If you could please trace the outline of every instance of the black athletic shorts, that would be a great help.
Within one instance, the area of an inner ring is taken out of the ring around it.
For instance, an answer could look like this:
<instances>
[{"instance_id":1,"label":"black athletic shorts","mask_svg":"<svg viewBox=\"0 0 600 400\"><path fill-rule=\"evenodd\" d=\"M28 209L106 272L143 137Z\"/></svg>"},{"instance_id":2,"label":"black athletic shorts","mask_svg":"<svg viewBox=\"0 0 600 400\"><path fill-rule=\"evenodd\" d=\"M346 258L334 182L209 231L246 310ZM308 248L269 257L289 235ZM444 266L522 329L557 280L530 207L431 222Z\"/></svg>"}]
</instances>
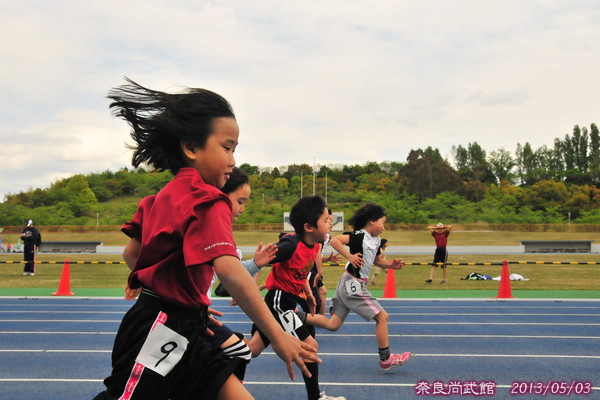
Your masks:
<instances>
[{"instance_id":1,"label":"black athletic shorts","mask_svg":"<svg viewBox=\"0 0 600 400\"><path fill-rule=\"evenodd\" d=\"M309 336L315 336L315 328L307 324L303 324L295 314L294 309L299 308L305 312L309 312L307 304L305 300L293 294L280 290L270 290L265 297L265 302L273 315L286 332L302 341ZM270 344L270 340L254 325L252 327L252 334L258 331L265 346L265 348Z\"/></svg>"},{"instance_id":2,"label":"black athletic shorts","mask_svg":"<svg viewBox=\"0 0 600 400\"><path fill-rule=\"evenodd\" d=\"M446 247L437 247L435 251L433 264L434 262L434 266L438 267L437 263L443 263L442 268L446 268L447 256L447 251Z\"/></svg>"},{"instance_id":3,"label":"black athletic shorts","mask_svg":"<svg viewBox=\"0 0 600 400\"><path fill-rule=\"evenodd\" d=\"M143 291L137 301L124 317L116 336L112 354L112 374L103 381L107 390L94 397L98 400L115 400L121 398L131 400L161 400L216 399L221 388L242 360L225 356L222 350L207 343L203 337L207 322L207 308L187 308L163 302L151 293Z\"/></svg>"}]
</instances>

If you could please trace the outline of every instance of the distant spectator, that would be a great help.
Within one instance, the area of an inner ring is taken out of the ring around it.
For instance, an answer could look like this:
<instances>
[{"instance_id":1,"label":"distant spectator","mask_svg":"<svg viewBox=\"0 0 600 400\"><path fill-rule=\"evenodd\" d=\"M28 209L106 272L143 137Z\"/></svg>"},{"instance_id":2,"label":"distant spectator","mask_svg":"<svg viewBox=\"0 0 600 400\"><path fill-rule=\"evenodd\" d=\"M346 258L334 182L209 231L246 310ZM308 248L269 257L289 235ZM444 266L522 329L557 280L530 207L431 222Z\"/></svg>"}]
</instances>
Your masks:
<instances>
[{"instance_id":1,"label":"distant spectator","mask_svg":"<svg viewBox=\"0 0 600 400\"><path fill-rule=\"evenodd\" d=\"M448 237L451 231L452 225L444 225L443 223L439 223L435 226L428 226L428 228L434 238L436 244L436 248L433 262L429 277L425 282L430 283L432 282L434 273L437 267L441 267L443 272L443 278L441 284L446 284L446 266L448 254L447 251L447 245Z\"/></svg>"},{"instance_id":2,"label":"distant spectator","mask_svg":"<svg viewBox=\"0 0 600 400\"><path fill-rule=\"evenodd\" d=\"M24 244L24 261L26 262L24 268L23 276L31 276L35 275L36 264L35 264L37 252L38 249L41 244L41 235L37 228L33 227L33 221L28 219L26 226L23 230L21 234L21 238Z\"/></svg>"}]
</instances>

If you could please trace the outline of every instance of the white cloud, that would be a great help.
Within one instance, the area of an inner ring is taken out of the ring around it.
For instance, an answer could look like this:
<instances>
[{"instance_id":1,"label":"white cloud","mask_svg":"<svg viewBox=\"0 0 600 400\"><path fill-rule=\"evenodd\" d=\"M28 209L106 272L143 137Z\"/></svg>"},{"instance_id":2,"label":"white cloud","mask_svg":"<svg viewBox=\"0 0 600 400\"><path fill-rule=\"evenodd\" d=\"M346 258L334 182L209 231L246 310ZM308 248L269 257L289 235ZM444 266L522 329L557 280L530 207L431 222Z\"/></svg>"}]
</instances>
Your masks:
<instances>
[{"instance_id":1,"label":"white cloud","mask_svg":"<svg viewBox=\"0 0 600 400\"><path fill-rule=\"evenodd\" d=\"M419 2L380 0L368 3L351 1L287 3L272 0L250 3L227 0L217 2L127 1L88 1L60 0L53 2L34 1L5 3L0 10L0 32L6 39L0 59L5 79L0 84L0 157L2 161L0 196L34 187L46 187L57 178L129 165L130 154L123 144L128 138L128 125L110 116L106 94L126 76L155 89L174 90L183 86L205 87L225 95L234 106L241 128L237 161L273 167L293 163L358 163L387 160L404 161L410 150L432 146L448 156L452 146L477 141L487 152L503 147L510 150L527 141L537 148L571 132L573 125L588 126L597 121L600 87L597 77L600 5L592 1L570 2L566 0L484 2L473 0Z\"/></svg>"}]
</instances>

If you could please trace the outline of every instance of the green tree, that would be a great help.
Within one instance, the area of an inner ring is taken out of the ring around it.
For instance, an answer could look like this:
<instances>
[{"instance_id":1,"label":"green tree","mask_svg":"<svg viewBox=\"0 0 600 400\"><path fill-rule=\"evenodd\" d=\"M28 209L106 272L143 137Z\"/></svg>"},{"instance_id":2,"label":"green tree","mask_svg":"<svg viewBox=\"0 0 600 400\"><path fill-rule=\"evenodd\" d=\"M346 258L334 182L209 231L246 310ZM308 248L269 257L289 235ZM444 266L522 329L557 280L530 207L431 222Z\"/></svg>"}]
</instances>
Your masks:
<instances>
[{"instance_id":1,"label":"green tree","mask_svg":"<svg viewBox=\"0 0 600 400\"><path fill-rule=\"evenodd\" d=\"M523 146L519 143L517 144L516 155L516 166L518 182L522 185L531 185L537 181L536 170L536 163L537 165L535 154L528 142L526 142Z\"/></svg>"},{"instance_id":2,"label":"green tree","mask_svg":"<svg viewBox=\"0 0 600 400\"><path fill-rule=\"evenodd\" d=\"M241 169L249 175L256 175L260 174L260 168L257 166L246 163L244 163L239 166L240 170Z\"/></svg>"},{"instance_id":3,"label":"green tree","mask_svg":"<svg viewBox=\"0 0 600 400\"><path fill-rule=\"evenodd\" d=\"M493 174L496 178L496 183L499 183L503 181L514 183L514 176L513 169L516 164L509 151L508 151L503 148L498 149L498 150L490 152L487 161L491 170Z\"/></svg>"},{"instance_id":4,"label":"green tree","mask_svg":"<svg viewBox=\"0 0 600 400\"><path fill-rule=\"evenodd\" d=\"M75 217L80 217L88 213L97 202L97 200L93 192L90 188L85 176L77 174L71 177L66 187L66 190L69 194L69 199L68 203L69 208Z\"/></svg>"},{"instance_id":5,"label":"green tree","mask_svg":"<svg viewBox=\"0 0 600 400\"><path fill-rule=\"evenodd\" d=\"M543 180L538 182L537 182L525 191L524 203L531 207L532 210L547 210L553 207L564 207L569 197L569 192L565 184L561 182L557 182L550 180Z\"/></svg>"},{"instance_id":6,"label":"green tree","mask_svg":"<svg viewBox=\"0 0 600 400\"><path fill-rule=\"evenodd\" d=\"M589 170L591 182L589 183L596 185L600 184L600 134L597 125L592 123L590 128L589 139Z\"/></svg>"},{"instance_id":7,"label":"green tree","mask_svg":"<svg viewBox=\"0 0 600 400\"><path fill-rule=\"evenodd\" d=\"M421 201L427 198L431 198L440 193L446 191L460 191L461 187L461 180L457 173L450 166L447 162L436 157L430 158L427 154L432 154L431 151L427 153L420 149L415 150L411 150L407 158L406 164L400 169L399 176L399 180L409 193L417 195L417 198Z\"/></svg>"}]
</instances>

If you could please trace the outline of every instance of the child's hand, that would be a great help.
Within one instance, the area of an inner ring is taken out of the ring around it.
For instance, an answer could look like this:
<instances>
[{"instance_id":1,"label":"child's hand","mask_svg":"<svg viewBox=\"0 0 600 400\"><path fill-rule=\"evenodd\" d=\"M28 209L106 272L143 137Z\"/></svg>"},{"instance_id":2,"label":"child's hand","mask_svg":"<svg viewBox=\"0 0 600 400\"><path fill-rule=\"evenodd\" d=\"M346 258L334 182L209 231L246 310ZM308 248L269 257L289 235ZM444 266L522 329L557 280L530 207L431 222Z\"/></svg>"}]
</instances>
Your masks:
<instances>
[{"instance_id":1,"label":"child's hand","mask_svg":"<svg viewBox=\"0 0 600 400\"><path fill-rule=\"evenodd\" d=\"M402 268L404 265L404 263L402 259L394 259L391 261L391 265L390 268L395 269L402 269Z\"/></svg>"},{"instance_id":2,"label":"child's hand","mask_svg":"<svg viewBox=\"0 0 600 400\"><path fill-rule=\"evenodd\" d=\"M128 301L136 299L138 297L142 290L142 288L135 289L131 289L129 286L129 284L127 284L125 291L124 299Z\"/></svg>"},{"instance_id":3,"label":"child's hand","mask_svg":"<svg viewBox=\"0 0 600 400\"><path fill-rule=\"evenodd\" d=\"M208 307L207 312L209 316L210 317L215 316L222 317L223 315L223 313L217 310L210 308L209 309Z\"/></svg>"},{"instance_id":4,"label":"child's hand","mask_svg":"<svg viewBox=\"0 0 600 400\"><path fill-rule=\"evenodd\" d=\"M311 315L314 315L316 311L316 301L315 297L311 294L310 294L306 296L306 301L309 308L309 313L310 311Z\"/></svg>"},{"instance_id":5,"label":"child's hand","mask_svg":"<svg viewBox=\"0 0 600 400\"><path fill-rule=\"evenodd\" d=\"M341 258L339 254L335 254L332 252L329 257L329 262L335 263L339 263L341 260Z\"/></svg>"},{"instance_id":6,"label":"child's hand","mask_svg":"<svg viewBox=\"0 0 600 400\"><path fill-rule=\"evenodd\" d=\"M323 276L321 273L317 272L313 281L313 287L316 287L319 281L320 280L324 277Z\"/></svg>"},{"instance_id":7,"label":"child's hand","mask_svg":"<svg viewBox=\"0 0 600 400\"><path fill-rule=\"evenodd\" d=\"M209 328L207 327L212 325L215 326L219 326L219 327L223 325L220 321L213 317L213 315L216 316L222 317L223 313L219 311L215 310L211 308L208 308L207 313L208 311L208 321L206 330L206 334L209 336L214 336L214 332Z\"/></svg>"},{"instance_id":8,"label":"child's hand","mask_svg":"<svg viewBox=\"0 0 600 400\"><path fill-rule=\"evenodd\" d=\"M361 268L364 263L363 259L362 258L362 253L354 253L356 254L351 254L348 260L354 267Z\"/></svg>"},{"instance_id":9,"label":"child's hand","mask_svg":"<svg viewBox=\"0 0 600 400\"><path fill-rule=\"evenodd\" d=\"M272 243L270 243L263 247L263 243L260 243L257 248L254 254L254 261L257 267L262 267L267 265L274 259L278 249L276 245Z\"/></svg>"},{"instance_id":10,"label":"child's hand","mask_svg":"<svg viewBox=\"0 0 600 400\"><path fill-rule=\"evenodd\" d=\"M295 363L307 377L311 377L311 374L306 367L305 362L310 362L323 363L318 357L316 348L282 331L275 340L271 339L271 345L276 354L283 360L287 367L288 374L292 380L295 380L294 369L293 364Z\"/></svg>"}]
</instances>

